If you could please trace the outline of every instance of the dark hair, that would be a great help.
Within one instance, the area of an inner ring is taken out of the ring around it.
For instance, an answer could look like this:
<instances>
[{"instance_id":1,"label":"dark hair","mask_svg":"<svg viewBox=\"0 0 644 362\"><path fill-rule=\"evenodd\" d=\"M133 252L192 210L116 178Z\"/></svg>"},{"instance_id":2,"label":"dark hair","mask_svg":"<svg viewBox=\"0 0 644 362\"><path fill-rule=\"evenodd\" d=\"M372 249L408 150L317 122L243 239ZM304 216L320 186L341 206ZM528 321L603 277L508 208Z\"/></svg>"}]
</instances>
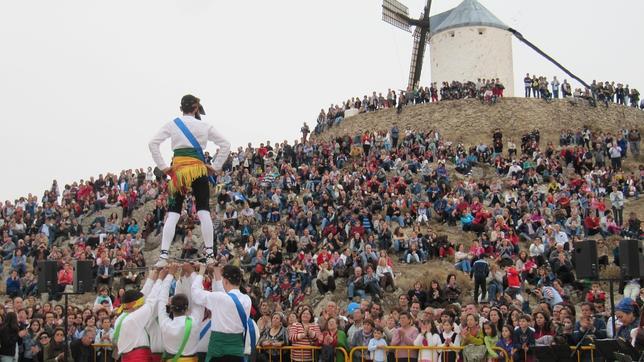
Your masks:
<instances>
[{"instance_id":1,"label":"dark hair","mask_svg":"<svg viewBox=\"0 0 644 362\"><path fill-rule=\"evenodd\" d=\"M174 314L175 313L184 313L188 310L189 302L188 298L185 294L179 293L181 294L176 294L172 297L171 302L171 308Z\"/></svg>"},{"instance_id":2,"label":"dark hair","mask_svg":"<svg viewBox=\"0 0 644 362\"><path fill-rule=\"evenodd\" d=\"M8 329L17 332L19 331L19 326L17 318L17 314L14 312L10 312L5 315L3 329Z\"/></svg>"},{"instance_id":3,"label":"dark hair","mask_svg":"<svg viewBox=\"0 0 644 362\"><path fill-rule=\"evenodd\" d=\"M483 331L485 334L485 326L489 326L491 328L492 332L492 333L491 337L496 337L497 335L497 329L495 325L488 321L487 321L483 323Z\"/></svg>"},{"instance_id":4,"label":"dark hair","mask_svg":"<svg viewBox=\"0 0 644 362\"><path fill-rule=\"evenodd\" d=\"M242 282L242 274L240 268L230 264L228 264L223 267L222 273L222 277L229 281L232 285L236 286L240 286Z\"/></svg>"}]
</instances>

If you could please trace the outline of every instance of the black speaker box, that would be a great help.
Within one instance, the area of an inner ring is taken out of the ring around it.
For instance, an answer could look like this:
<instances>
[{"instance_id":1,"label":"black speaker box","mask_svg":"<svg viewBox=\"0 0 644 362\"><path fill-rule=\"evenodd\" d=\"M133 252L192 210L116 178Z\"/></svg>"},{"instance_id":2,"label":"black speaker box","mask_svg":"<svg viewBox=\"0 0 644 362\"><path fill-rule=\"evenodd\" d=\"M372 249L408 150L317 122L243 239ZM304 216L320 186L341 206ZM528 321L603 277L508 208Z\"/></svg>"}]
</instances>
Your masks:
<instances>
[{"instance_id":1,"label":"black speaker box","mask_svg":"<svg viewBox=\"0 0 644 362\"><path fill-rule=\"evenodd\" d=\"M644 256L643 251L644 241L640 240L621 240L619 246L619 256L620 264L624 277L631 278L639 278L644 277Z\"/></svg>"},{"instance_id":2,"label":"black speaker box","mask_svg":"<svg viewBox=\"0 0 644 362\"><path fill-rule=\"evenodd\" d=\"M86 260L82 261L74 260L74 279L73 284L75 293L80 293L93 292L95 279L93 273L93 262Z\"/></svg>"},{"instance_id":3,"label":"black speaker box","mask_svg":"<svg viewBox=\"0 0 644 362\"><path fill-rule=\"evenodd\" d=\"M579 279L598 279L599 275L597 249L597 244L595 240L584 240L574 244L574 256L576 276Z\"/></svg>"},{"instance_id":4,"label":"black speaker box","mask_svg":"<svg viewBox=\"0 0 644 362\"><path fill-rule=\"evenodd\" d=\"M57 279L58 265L56 261L47 260L45 261L39 261L37 265L38 283L38 293L50 293L57 289Z\"/></svg>"}]
</instances>

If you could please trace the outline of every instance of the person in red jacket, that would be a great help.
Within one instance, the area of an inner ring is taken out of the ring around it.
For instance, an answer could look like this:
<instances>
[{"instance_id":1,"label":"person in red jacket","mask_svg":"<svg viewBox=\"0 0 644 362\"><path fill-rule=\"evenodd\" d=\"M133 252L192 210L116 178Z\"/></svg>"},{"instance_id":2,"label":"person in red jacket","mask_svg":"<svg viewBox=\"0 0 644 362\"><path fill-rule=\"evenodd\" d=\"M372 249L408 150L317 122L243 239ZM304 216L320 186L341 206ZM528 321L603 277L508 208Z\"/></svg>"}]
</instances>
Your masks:
<instances>
[{"instance_id":1,"label":"person in red jacket","mask_svg":"<svg viewBox=\"0 0 644 362\"><path fill-rule=\"evenodd\" d=\"M521 282L519 273L514 265L505 268L507 277L508 287L506 293L513 299L520 294L521 288Z\"/></svg>"},{"instance_id":2,"label":"person in red jacket","mask_svg":"<svg viewBox=\"0 0 644 362\"><path fill-rule=\"evenodd\" d=\"M604 303L606 300L606 296L605 292L601 289L601 287L599 283L593 283L590 292L589 290L586 296L586 301L590 303Z\"/></svg>"}]
</instances>

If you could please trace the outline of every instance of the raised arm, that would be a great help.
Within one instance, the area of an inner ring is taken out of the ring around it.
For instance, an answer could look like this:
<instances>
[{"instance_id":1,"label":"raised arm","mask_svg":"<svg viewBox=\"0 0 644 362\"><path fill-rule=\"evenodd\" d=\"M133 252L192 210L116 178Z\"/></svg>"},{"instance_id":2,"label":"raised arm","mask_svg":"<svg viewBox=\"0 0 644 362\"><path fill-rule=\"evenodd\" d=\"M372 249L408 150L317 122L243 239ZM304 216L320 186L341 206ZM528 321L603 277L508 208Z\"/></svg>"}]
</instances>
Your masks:
<instances>
[{"instance_id":1,"label":"raised arm","mask_svg":"<svg viewBox=\"0 0 644 362\"><path fill-rule=\"evenodd\" d=\"M160 301L165 300L169 297L169 292L172 281L174 278L172 274L168 274L160 285L158 296ZM171 321L167 313L166 308L166 303L162 303L158 302L157 305L157 310L159 326L163 332L164 326Z\"/></svg>"}]
</instances>

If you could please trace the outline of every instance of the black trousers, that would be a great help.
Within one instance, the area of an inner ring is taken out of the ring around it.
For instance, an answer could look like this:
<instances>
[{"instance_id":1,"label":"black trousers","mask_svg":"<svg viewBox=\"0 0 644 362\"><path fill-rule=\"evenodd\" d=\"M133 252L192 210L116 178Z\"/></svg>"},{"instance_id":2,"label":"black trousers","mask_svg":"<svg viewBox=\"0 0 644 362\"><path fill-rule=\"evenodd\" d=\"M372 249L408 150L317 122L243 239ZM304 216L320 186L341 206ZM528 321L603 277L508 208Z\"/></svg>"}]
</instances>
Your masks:
<instances>
[{"instance_id":1,"label":"black trousers","mask_svg":"<svg viewBox=\"0 0 644 362\"><path fill-rule=\"evenodd\" d=\"M210 209L209 203L210 193L210 188L209 181L207 176L203 176L194 180L191 186L192 190L192 193L194 197L197 211L204 210L209 211ZM181 214L183 208L183 204L186 196L176 192L173 196L173 201L169 207L169 211Z\"/></svg>"},{"instance_id":2,"label":"black trousers","mask_svg":"<svg viewBox=\"0 0 644 362\"><path fill-rule=\"evenodd\" d=\"M486 297L487 291L486 283L486 279L484 278L474 278L474 303L478 303L479 288L481 288L482 298L483 301Z\"/></svg>"}]
</instances>

